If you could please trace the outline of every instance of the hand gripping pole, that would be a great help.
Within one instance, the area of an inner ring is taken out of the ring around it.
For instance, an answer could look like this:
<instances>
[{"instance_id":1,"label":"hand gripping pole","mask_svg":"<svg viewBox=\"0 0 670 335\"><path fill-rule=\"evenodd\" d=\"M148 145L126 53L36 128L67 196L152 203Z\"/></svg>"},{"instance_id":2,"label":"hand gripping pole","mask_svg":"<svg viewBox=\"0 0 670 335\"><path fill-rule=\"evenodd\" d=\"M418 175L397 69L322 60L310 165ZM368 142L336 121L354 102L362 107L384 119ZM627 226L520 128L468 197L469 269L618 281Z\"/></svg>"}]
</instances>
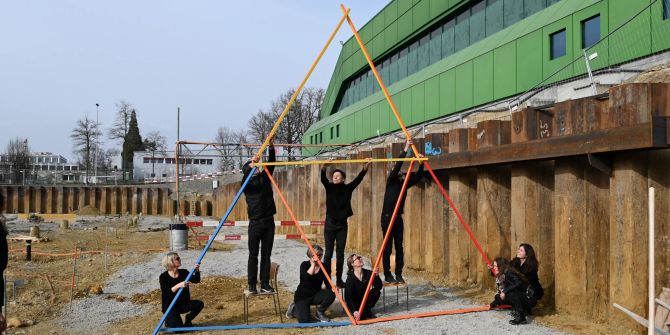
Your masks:
<instances>
[{"instance_id":1,"label":"hand gripping pole","mask_svg":"<svg viewBox=\"0 0 670 335\"><path fill-rule=\"evenodd\" d=\"M313 248L312 244L306 236L303 229L299 224L291 208L288 204L285 198L278 185L272 176L267 169L264 169L271 182L277 191L279 196L281 200L285 206L291 217L294 222L295 226L299 231L301 236L314 256L317 254ZM336 286L332 281L329 275L326 275L326 278L337 297L350 320L352 324L356 325L357 319L356 321L348 308L346 303L340 294ZM317 262L323 274L328 274L331 272L326 270L320 259Z\"/></svg>"},{"instance_id":2,"label":"hand gripping pole","mask_svg":"<svg viewBox=\"0 0 670 335\"><path fill-rule=\"evenodd\" d=\"M214 241L216 236L219 232L223 225L226 221L232 210L238 201L249 181L256 171L257 167L253 167L235 197L233 201L222 218L217 226L215 231L210 237L208 242L201 253L196 261L194 266L189 273L185 280L188 283L195 269L195 265L199 265L210 247ZM153 332L152 335L156 335L161 329L161 327L165 321L165 320L183 291L183 288L180 288L177 292L171 303L166 311L163 315Z\"/></svg>"}]
</instances>

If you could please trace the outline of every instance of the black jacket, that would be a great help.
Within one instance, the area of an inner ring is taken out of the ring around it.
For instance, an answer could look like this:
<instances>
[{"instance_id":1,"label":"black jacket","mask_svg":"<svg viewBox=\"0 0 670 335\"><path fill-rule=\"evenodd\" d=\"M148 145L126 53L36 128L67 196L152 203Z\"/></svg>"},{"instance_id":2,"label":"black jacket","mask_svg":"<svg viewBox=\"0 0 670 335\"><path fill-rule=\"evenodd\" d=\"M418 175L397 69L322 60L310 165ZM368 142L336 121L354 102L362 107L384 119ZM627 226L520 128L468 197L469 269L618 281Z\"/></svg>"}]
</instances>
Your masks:
<instances>
[{"instance_id":1,"label":"black jacket","mask_svg":"<svg viewBox=\"0 0 670 335\"><path fill-rule=\"evenodd\" d=\"M529 283L529 284L533 286L534 292L534 299L539 300L544 296L544 291L539 281L538 273L536 269L531 270L524 261L522 265L519 258L515 257L511 262L511 265L525 276Z\"/></svg>"},{"instance_id":2,"label":"black jacket","mask_svg":"<svg viewBox=\"0 0 670 335\"><path fill-rule=\"evenodd\" d=\"M310 261L303 261L300 266L300 282L295 292L294 297L294 301L299 301L307 299L311 299L317 293L321 290L323 284L325 283L328 288L327 280L324 274L320 269L316 274L311 275L307 272L311 266Z\"/></svg>"},{"instance_id":3,"label":"black jacket","mask_svg":"<svg viewBox=\"0 0 670 335\"><path fill-rule=\"evenodd\" d=\"M504 282L504 286L502 291L506 294L516 291L525 292L527 285L522 278L519 277L516 272L509 269L504 272L505 277Z\"/></svg>"},{"instance_id":4,"label":"black jacket","mask_svg":"<svg viewBox=\"0 0 670 335\"><path fill-rule=\"evenodd\" d=\"M358 310L363 299L368 283L370 280L372 275L372 271L367 269L362 269L363 275L363 280L358 280L358 279L353 272L349 272L345 283L345 301L348 307L351 311ZM383 284L379 276L376 275L371 287L371 292L377 291L377 292L381 291ZM369 306L368 309L370 309L374 306Z\"/></svg>"},{"instance_id":5,"label":"black jacket","mask_svg":"<svg viewBox=\"0 0 670 335\"><path fill-rule=\"evenodd\" d=\"M393 213L396 203L402 188L403 180L398 175L404 162L399 161L396 162L387 179L383 203L382 214L390 217ZM409 188L416 184L422 177L424 167L421 163L418 170L416 173L412 173L408 182L407 188ZM403 214L405 201L408 192L405 192L397 214ZM403 151L399 154L398 158L404 158L407 152Z\"/></svg>"},{"instance_id":6,"label":"black jacket","mask_svg":"<svg viewBox=\"0 0 670 335\"><path fill-rule=\"evenodd\" d=\"M364 168L353 181L347 184L343 183L337 184L333 184L327 179L325 167L321 169L321 181L326 191L326 216L338 220L345 219L353 215L353 211L351 205L352 194L355 189L362 181L367 172Z\"/></svg>"},{"instance_id":7,"label":"black jacket","mask_svg":"<svg viewBox=\"0 0 670 335\"><path fill-rule=\"evenodd\" d=\"M189 271L185 269L178 269L178 277L176 278L171 277L167 271L163 272L159 277L159 280L161 289L162 307L163 314L167 309L174 298L177 292L172 292L171 288L179 283L184 281L188 275ZM175 306L182 306L190 301L190 292L188 287L185 287L178 300L175 304ZM195 271L190 279L190 283L200 283L200 271ZM173 306L173 310L180 310L174 308Z\"/></svg>"},{"instance_id":8,"label":"black jacket","mask_svg":"<svg viewBox=\"0 0 670 335\"><path fill-rule=\"evenodd\" d=\"M265 172L252 176L244 190L244 192L247 204L247 211L249 220L256 220L272 216L276 213L276 208L273 196L273 190L271 182ZM268 162L275 162L276 160L275 150L273 146L269 146L269 153ZM252 169L247 163L243 169L243 174L242 185ZM266 166L271 175L274 170L274 166Z\"/></svg>"}]
</instances>

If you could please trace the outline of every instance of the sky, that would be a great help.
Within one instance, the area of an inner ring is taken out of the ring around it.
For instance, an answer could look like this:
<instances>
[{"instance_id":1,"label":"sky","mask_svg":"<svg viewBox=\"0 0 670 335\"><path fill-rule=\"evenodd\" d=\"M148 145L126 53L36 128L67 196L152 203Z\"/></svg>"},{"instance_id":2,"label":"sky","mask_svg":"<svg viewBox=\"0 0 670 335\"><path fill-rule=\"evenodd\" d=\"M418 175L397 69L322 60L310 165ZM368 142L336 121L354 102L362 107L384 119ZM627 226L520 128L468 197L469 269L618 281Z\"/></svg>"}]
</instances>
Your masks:
<instances>
[{"instance_id":1,"label":"sky","mask_svg":"<svg viewBox=\"0 0 670 335\"><path fill-rule=\"evenodd\" d=\"M74 157L70 135L77 120L87 116L96 120L96 103L100 105L97 117L105 136L105 147L120 147L120 143L106 139L107 130L114 120L117 103L122 100L130 103L137 109L140 132L144 135L151 131L158 131L166 137L169 147L176 141L177 107L181 107L180 138L197 141L213 140L219 127L246 128L247 120L260 109L267 109L271 101L288 89L297 87L341 17L340 1L322 0L259 0L247 1L201 0L185 1L163 0L70 1L64 0L5 0L0 3L0 152L4 152L9 139L26 137L33 152L56 152L73 161ZM327 88L341 48L339 41L345 41L353 35L345 22L306 86ZM389 0L352 0L344 4L351 9L350 15L358 29L386 5Z\"/></svg>"}]
</instances>

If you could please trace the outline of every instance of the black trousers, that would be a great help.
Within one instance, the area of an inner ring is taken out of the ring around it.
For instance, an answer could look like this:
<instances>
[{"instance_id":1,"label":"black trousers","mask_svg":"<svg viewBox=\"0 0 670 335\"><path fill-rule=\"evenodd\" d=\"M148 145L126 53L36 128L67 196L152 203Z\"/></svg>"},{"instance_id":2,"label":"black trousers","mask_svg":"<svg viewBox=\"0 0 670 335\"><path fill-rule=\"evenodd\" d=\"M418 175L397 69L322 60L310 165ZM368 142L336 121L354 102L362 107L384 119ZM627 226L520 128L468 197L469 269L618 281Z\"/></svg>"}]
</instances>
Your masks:
<instances>
[{"instance_id":1,"label":"black trousers","mask_svg":"<svg viewBox=\"0 0 670 335\"><path fill-rule=\"evenodd\" d=\"M337 279L342 280L344 260L344 255L346 244L348 229L347 219L338 220L327 217L324 232L325 247L324 260L327 263L326 268L330 276L332 258L334 249L336 248L336 271Z\"/></svg>"},{"instance_id":2,"label":"black trousers","mask_svg":"<svg viewBox=\"0 0 670 335\"><path fill-rule=\"evenodd\" d=\"M371 290L368 296L365 307L362 314L360 319L362 320L370 318L372 313L372 309L375 305L379 299L381 295L381 288L378 290ZM358 311L360 307L362 300L362 294L360 298L353 301L354 308L355 309L351 311L352 315L354 311Z\"/></svg>"},{"instance_id":3,"label":"black trousers","mask_svg":"<svg viewBox=\"0 0 670 335\"><path fill-rule=\"evenodd\" d=\"M175 305L170 312L166 318L165 322L168 327L172 328L183 327L184 323L181 318L180 314L188 313L185 317L186 322L190 322L201 312L204 307L204 302L197 300L191 300L185 304L179 305Z\"/></svg>"},{"instance_id":4,"label":"black trousers","mask_svg":"<svg viewBox=\"0 0 670 335\"><path fill-rule=\"evenodd\" d=\"M253 286L257 285L259 245L261 258L260 265L260 280L262 284L268 284L269 282L271 260L270 260L274 239L275 231L274 218L272 216L256 220L251 220L248 229L248 246L249 250L248 267L248 285Z\"/></svg>"},{"instance_id":5,"label":"black trousers","mask_svg":"<svg viewBox=\"0 0 670 335\"><path fill-rule=\"evenodd\" d=\"M391 272L390 260L390 256L392 252L392 244L395 245L396 256L395 269L396 276L401 276L404 265L404 255L403 242L404 224L402 215L397 215L387 243L383 252L383 265L384 273L386 274ZM386 234L391 220L392 215L386 214L382 214L381 223L382 231L384 235Z\"/></svg>"},{"instance_id":6,"label":"black trousers","mask_svg":"<svg viewBox=\"0 0 670 335\"><path fill-rule=\"evenodd\" d=\"M532 308L537 302L533 299L528 299L524 291L518 290L520 291L515 291L509 292L505 295L505 299L501 299L500 295L496 294L494 301L497 305L502 305L504 304L511 305L513 310L517 312L520 315L524 317L529 314Z\"/></svg>"},{"instance_id":7,"label":"black trousers","mask_svg":"<svg viewBox=\"0 0 670 335\"><path fill-rule=\"evenodd\" d=\"M321 312L325 312L328 308L335 300L335 294L329 289L322 289L310 298L303 299L299 301L295 301L295 308L294 313L300 323L309 323L311 320L310 306L314 305L318 305L317 309Z\"/></svg>"}]
</instances>

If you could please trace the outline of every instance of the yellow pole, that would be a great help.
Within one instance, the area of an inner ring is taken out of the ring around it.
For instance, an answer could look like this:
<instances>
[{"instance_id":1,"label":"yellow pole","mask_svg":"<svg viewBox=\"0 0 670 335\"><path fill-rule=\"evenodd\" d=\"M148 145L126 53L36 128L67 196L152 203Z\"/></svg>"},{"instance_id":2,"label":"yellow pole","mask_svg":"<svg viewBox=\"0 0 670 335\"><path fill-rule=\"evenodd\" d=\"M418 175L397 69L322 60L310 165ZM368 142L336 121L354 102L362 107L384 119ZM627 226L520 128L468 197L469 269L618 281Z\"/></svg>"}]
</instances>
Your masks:
<instances>
[{"instance_id":1,"label":"yellow pole","mask_svg":"<svg viewBox=\"0 0 670 335\"><path fill-rule=\"evenodd\" d=\"M349 9L346 9L342 3L341 8L364 55L367 61L370 66L372 71L380 86L382 91L392 110L407 139L412 140L411 136L407 130L405 125L399 114L397 109L395 105L372 60L366 48L363 43L361 38L352 21L349 15ZM412 141L411 147L416 158L420 155L414 143Z\"/></svg>"},{"instance_id":2,"label":"yellow pole","mask_svg":"<svg viewBox=\"0 0 670 335\"><path fill-rule=\"evenodd\" d=\"M281 114L270 132L254 157L257 162L260 158L264 149L268 146L271 138L273 137L286 114L303 88L315 68L330 44L343 23L345 18L348 14L348 10L344 10L344 14L331 34L328 39L326 43L320 52L318 56L311 66L308 72L305 76L297 89L292 96Z\"/></svg>"}]
</instances>

